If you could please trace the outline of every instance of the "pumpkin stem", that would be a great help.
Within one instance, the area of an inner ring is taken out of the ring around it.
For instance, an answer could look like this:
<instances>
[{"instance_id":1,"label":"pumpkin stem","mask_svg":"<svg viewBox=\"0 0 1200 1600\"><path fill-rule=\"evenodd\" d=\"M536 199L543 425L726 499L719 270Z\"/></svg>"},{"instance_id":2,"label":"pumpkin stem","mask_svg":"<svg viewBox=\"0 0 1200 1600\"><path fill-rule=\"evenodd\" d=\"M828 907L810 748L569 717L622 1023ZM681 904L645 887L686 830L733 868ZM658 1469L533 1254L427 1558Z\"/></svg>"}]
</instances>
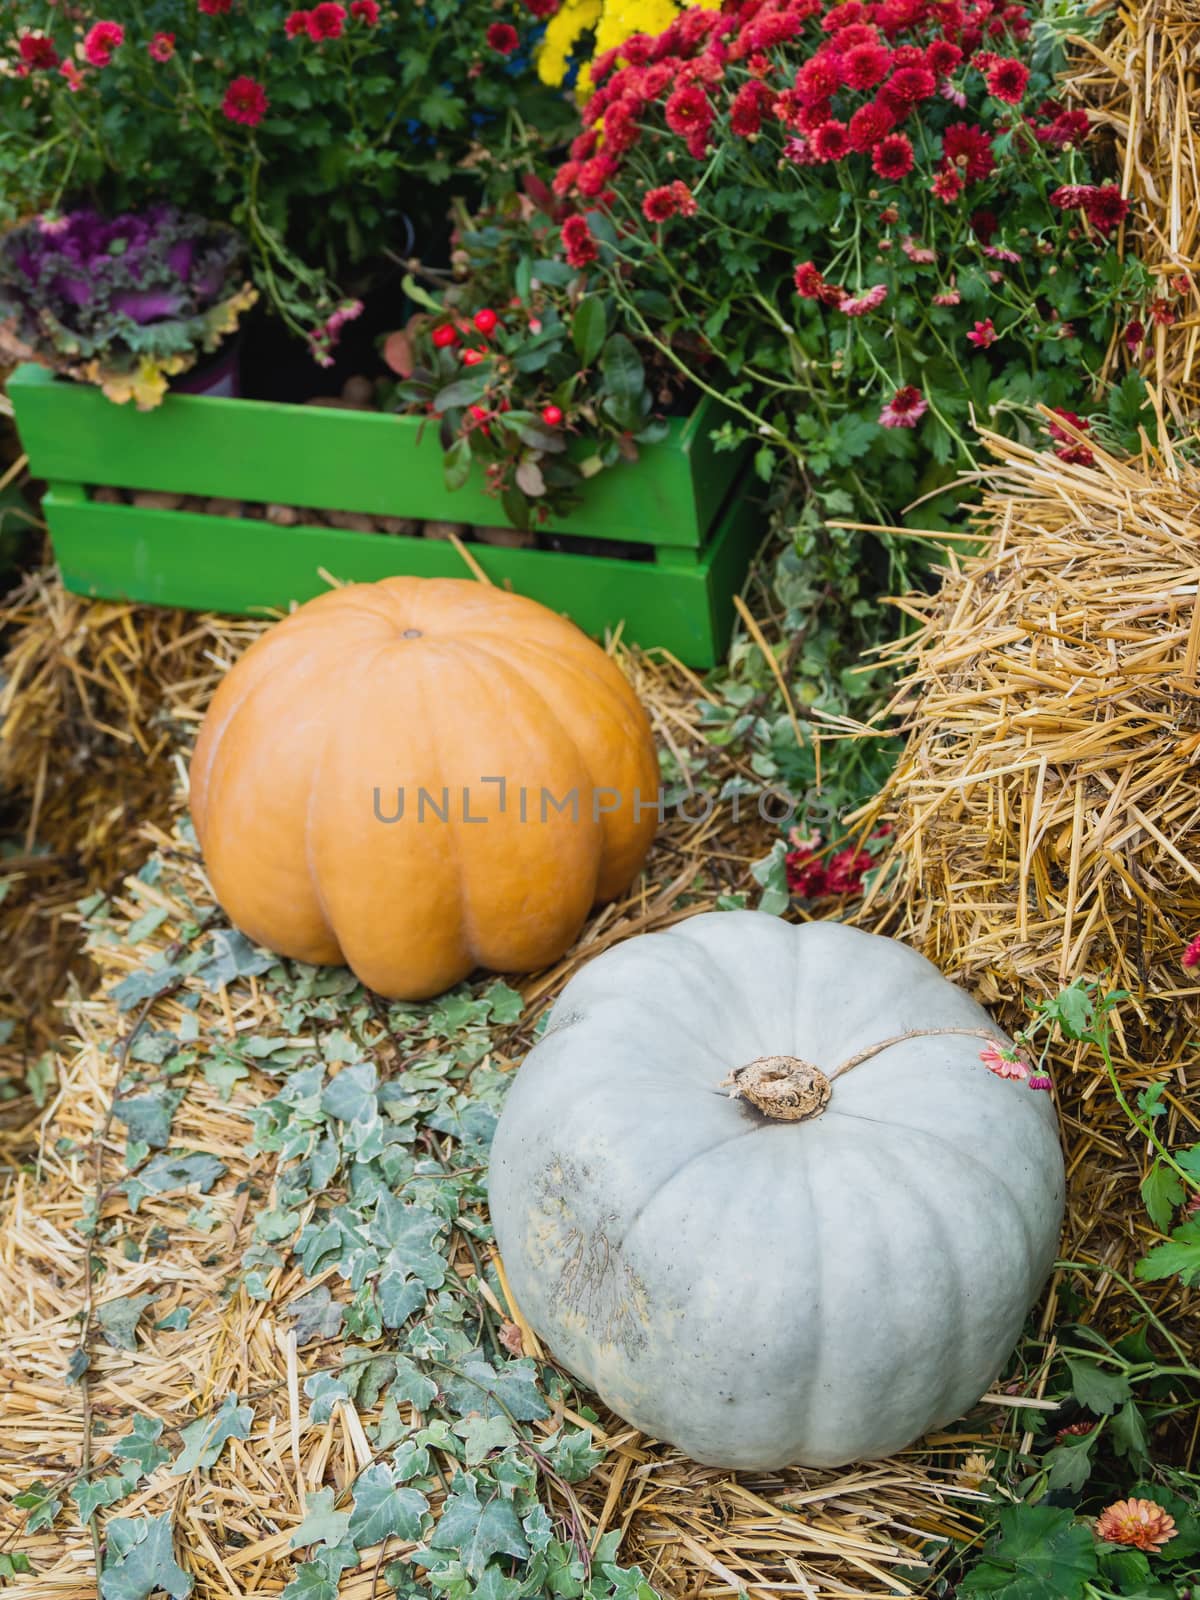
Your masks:
<instances>
[{"instance_id":1,"label":"pumpkin stem","mask_svg":"<svg viewBox=\"0 0 1200 1600\"><path fill-rule=\"evenodd\" d=\"M731 1085L730 1096L744 1098L764 1115L774 1120L799 1121L820 1115L831 1097L831 1083L825 1073L812 1064L791 1056L767 1056L755 1060L733 1071L721 1086Z\"/></svg>"}]
</instances>

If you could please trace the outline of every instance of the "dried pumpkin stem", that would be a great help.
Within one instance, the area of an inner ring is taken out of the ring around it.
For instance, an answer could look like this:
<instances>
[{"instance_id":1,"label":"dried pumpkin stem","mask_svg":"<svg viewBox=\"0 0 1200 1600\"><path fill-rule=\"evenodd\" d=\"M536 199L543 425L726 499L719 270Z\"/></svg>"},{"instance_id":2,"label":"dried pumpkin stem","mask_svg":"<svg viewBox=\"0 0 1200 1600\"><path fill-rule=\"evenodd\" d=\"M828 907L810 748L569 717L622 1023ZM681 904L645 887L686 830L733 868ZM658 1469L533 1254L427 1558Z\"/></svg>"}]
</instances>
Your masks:
<instances>
[{"instance_id":1,"label":"dried pumpkin stem","mask_svg":"<svg viewBox=\"0 0 1200 1600\"><path fill-rule=\"evenodd\" d=\"M772 1120L801 1121L820 1116L830 1100L833 1080L893 1046L914 1039L952 1035L976 1037L998 1044L994 1031L982 1028L941 1027L932 1029L914 1029L892 1036L856 1053L827 1073L813 1064L796 1057L782 1055L762 1057L734 1070L719 1086L730 1086L730 1097L744 1099Z\"/></svg>"}]
</instances>

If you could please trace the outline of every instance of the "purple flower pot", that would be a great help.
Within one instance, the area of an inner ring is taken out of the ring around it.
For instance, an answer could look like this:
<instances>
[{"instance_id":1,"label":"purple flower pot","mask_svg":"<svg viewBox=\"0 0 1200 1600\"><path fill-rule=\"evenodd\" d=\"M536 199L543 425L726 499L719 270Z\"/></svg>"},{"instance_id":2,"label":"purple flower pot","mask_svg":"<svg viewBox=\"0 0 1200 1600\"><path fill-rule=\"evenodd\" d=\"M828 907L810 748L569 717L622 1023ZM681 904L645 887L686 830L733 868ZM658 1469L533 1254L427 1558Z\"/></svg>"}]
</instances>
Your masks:
<instances>
[{"instance_id":1,"label":"purple flower pot","mask_svg":"<svg viewBox=\"0 0 1200 1600\"><path fill-rule=\"evenodd\" d=\"M235 337L225 341L217 352L185 373L171 380L170 389L175 392L215 397L232 398L240 397L240 339Z\"/></svg>"}]
</instances>

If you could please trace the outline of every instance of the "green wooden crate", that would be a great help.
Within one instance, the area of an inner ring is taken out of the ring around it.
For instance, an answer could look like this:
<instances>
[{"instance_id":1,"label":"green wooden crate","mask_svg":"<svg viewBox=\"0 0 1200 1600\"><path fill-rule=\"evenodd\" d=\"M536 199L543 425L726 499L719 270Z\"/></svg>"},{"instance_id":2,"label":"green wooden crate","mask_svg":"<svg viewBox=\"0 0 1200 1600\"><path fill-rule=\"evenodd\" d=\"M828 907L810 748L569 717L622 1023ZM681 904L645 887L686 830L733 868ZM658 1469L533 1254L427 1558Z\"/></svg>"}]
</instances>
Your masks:
<instances>
[{"instance_id":1,"label":"green wooden crate","mask_svg":"<svg viewBox=\"0 0 1200 1600\"><path fill-rule=\"evenodd\" d=\"M97 390L57 380L41 368L23 366L7 385L32 472L50 483L44 504L64 582L74 593L245 613L281 609L321 592L328 580L370 580L400 574L461 576L465 567L453 546L439 541L302 526L283 528L262 521L101 503L89 498L87 486L98 485L433 520L503 523L500 505L475 483L452 493L446 489L436 431L409 417L174 394L150 414L110 404ZM709 438L720 409L705 401L690 417L673 421L668 439L643 449L638 463L615 466L587 484L584 503L544 531L641 545L648 560L472 544L471 553L491 578L569 615L593 635L623 625L626 640L667 649L691 666L710 666L722 657L732 622L732 601L762 530L762 517L747 492L744 453L713 451Z\"/></svg>"}]
</instances>

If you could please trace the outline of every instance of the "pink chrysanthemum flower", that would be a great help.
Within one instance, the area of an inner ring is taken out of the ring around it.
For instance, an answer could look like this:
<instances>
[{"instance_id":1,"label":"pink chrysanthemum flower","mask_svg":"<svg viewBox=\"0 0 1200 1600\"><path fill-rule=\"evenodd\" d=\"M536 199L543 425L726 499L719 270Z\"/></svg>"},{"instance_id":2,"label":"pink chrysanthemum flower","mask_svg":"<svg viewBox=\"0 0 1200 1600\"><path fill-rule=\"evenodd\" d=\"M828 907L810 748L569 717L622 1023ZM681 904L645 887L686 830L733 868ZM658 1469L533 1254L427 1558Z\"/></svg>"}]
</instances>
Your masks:
<instances>
[{"instance_id":1,"label":"pink chrysanthemum flower","mask_svg":"<svg viewBox=\"0 0 1200 1600\"><path fill-rule=\"evenodd\" d=\"M1014 1080L1023 1080L1029 1077L1028 1067L1019 1058L1015 1051L1003 1047L995 1043L989 1043L979 1054L980 1061L994 1074L1000 1078Z\"/></svg>"},{"instance_id":2,"label":"pink chrysanthemum flower","mask_svg":"<svg viewBox=\"0 0 1200 1600\"><path fill-rule=\"evenodd\" d=\"M1181 963L1185 969L1192 969L1200 964L1200 934L1190 941L1185 950L1181 959Z\"/></svg>"},{"instance_id":3,"label":"pink chrysanthemum flower","mask_svg":"<svg viewBox=\"0 0 1200 1600\"><path fill-rule=\"evenodd\" d=\"M1149 1499L1129 1499L1115 1502L1107 1507L1096 1520L1095 1529L1097 1537L1108 1542L1131 1546L1144 1551L1155 1551L1175 1537L1177 1530L1173 1517L1161 1506Z\"/></svg>"},{"instance_id":4,"label":"pink chrysanthemum flower","mask_svg":"<svg viewBox=\"0 0 1200 1600\"><path fill-rule=\"evenodd\" d=\"M859 295L842 299L839 308L846 316L860 316L865 315L878 308L887 299L888 291L886 284L879 284Z\"/></svg>"},{"instance_id":5,"label":"pink chrysanthemum flower","mask_svg":"<svg viewBox=\"0 0 1200 1600\"><path fill-rule=\"evenodd\" d=\"M1050 1092L1052 1089L1052 1080L1046 1075L1029 1076L1028 1083L1028 1087L1032 1090Z\"/></svg>"},{"instance_id":6,"label":"pink chrysanthemum flower","mask_svg":"<svg viewBox=\"0 0 1200 1600\"><path fill-rule=\"evenodd\" d=\"M881 426L888 428L915 428L928 409L928 401L917 386L908 385L898 388L890 401L883 406L878 419Z\"/></svg>"},{"instance_id":7,"label":"pink chrysanthemum flower","mask_svg":"<svg viewBox=\"0 0 1200 1600\"><path fill-rule=\"evenodd\" d=\"M934 250L919 243L909 234L901 240L901 249L910 261L916 264L932 264L938 259Z\"/></svg>"}]
</instances>

